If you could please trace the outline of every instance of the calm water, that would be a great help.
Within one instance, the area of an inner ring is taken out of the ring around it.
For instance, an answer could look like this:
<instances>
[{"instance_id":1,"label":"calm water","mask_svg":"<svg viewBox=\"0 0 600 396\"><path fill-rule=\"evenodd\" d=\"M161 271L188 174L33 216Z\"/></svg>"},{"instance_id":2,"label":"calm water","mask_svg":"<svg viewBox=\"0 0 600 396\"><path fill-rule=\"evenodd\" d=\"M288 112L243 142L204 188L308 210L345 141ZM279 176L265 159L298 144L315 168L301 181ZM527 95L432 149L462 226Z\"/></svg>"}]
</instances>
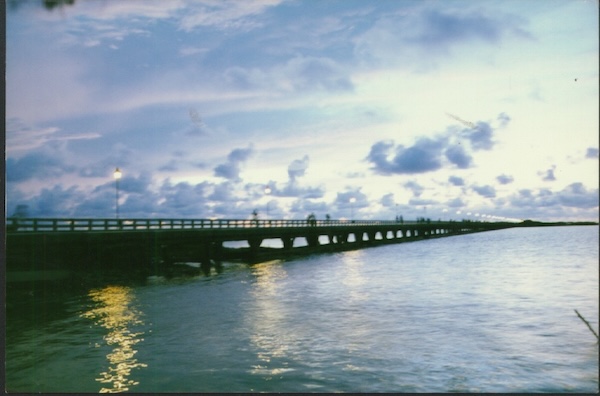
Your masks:
<instances>
[{"instance_id":1,"label":"calm water","mask_svg":"<svg viewBox=\"0 0 600 396\"><path fill-rule=\"evenodd\" d=\"M221 274L167 280L156 278L141 284L112 282L90 288L65 286L58 291L36 289L14 301L8 296L6 364L6 387L9 391L44 392L113 392L125 390L137 392L450 392L598 392L598 345L594 336L574 312L576 308L598 332L599 293L598 226L513 229L445 238L255 265L229 264ZM33 303L47 293L45 304Z\"/></svg>"}]
</instances>

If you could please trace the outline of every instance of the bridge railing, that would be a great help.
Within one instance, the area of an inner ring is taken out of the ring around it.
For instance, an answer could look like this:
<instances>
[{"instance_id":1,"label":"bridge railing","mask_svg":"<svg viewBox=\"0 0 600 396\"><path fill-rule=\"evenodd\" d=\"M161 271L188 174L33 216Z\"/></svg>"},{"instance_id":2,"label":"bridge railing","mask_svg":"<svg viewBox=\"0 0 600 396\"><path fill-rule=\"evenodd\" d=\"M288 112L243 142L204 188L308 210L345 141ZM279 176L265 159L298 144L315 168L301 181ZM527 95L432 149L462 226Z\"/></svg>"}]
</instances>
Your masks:
<instances>
[{"instance_id":1,"label":"bridge railing","mask_svg":"<svg viewBox=\"0 0 600 396\"><path fill-rule=\"evenodd\" d=\"M400 224L396 221L374 220L280 220L250 219L97 219L47 218L6 218L6 232L71 232L94 231L120 231L143 230L229 229L284 227L315 227ZM413 221L405 221L406 224L417 223Z\"/></svg>"}]
</instances>

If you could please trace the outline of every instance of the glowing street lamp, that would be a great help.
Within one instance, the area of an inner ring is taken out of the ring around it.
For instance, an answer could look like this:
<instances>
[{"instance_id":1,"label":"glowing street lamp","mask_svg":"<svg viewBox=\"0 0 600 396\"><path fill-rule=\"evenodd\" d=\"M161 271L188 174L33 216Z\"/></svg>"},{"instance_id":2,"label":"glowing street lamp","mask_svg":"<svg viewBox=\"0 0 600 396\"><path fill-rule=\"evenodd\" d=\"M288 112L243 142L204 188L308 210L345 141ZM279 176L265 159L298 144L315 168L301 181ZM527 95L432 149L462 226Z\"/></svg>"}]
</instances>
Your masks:
<instances>
[{"instance_id":1,"label":"glowing street lamp","mask_svg":"<svg viewBox=\"0 0 600 396\"><path fill-rule=\"evenodd\" d=\"M113 175L116 183L116 194L115 198L116 206L116 217L118 220L119 216L119 181L122 177L122 173L118 167L114 171Z\"/></svg>"}]
</instances>

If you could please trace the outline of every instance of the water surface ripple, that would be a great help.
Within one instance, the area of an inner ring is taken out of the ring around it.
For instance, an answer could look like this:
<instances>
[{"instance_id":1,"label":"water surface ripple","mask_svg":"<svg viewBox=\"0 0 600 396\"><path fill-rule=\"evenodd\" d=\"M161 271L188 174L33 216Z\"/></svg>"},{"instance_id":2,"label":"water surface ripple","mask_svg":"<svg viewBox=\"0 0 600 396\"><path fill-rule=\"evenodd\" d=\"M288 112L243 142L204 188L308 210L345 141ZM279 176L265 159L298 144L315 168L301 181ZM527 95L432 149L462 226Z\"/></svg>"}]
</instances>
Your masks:
<instances>
[{"instance_id":1,"label":"water surface ripple","mask_svg":"<svg viewBox=\"0 0 600 396\"><path fill-rule=\"evenodd\" d=\"M598 330L598 226L511 229L415 242L333 254L316 255L290 261L275 261L251 266L227 263L224 273L188 278L150 280L144 284L113 283L39 300L45 294L35 289L32 299L15 302L8 295L6 363L7 390L23 392L497 392L598 392L598 345L594 336L574 312L575 308Z\"/></svg>"}]
</instances>

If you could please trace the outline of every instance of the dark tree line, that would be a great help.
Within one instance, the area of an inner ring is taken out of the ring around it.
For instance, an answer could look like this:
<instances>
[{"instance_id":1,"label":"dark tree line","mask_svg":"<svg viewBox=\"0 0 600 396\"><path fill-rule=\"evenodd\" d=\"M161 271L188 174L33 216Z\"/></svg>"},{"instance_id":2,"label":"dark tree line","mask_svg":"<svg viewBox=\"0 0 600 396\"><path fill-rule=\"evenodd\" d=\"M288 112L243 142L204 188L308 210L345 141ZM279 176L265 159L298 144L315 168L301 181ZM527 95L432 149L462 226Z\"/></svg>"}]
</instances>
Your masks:
<instances>
[{"instance_id":1,"label":"dark tree line","mask_svg":"<svg viewBox=\"0 0 600 396\"><path fill-rule=\"evenodd\" d=\"M76 0L38 0L41 5L48 10L51 11L58 7L59 8L65 6L69 6L74 5ZM31 3L31 1L23 0L8 0L7 5L8 3L9 10L16 10L20 5Z\"/></svg>"}]
</instances>

